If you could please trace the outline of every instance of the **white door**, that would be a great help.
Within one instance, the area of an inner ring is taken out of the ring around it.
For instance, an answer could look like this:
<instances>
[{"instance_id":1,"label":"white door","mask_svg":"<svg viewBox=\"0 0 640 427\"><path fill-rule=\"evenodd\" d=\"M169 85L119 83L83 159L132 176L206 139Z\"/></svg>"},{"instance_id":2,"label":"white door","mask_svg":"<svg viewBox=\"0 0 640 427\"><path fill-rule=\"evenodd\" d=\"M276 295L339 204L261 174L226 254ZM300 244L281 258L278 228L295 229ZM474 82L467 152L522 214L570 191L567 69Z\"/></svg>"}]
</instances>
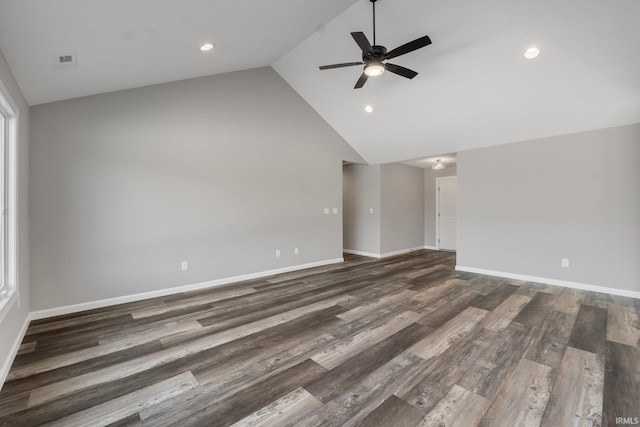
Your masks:
<instances>
[{"instance_id":1,"label":"white door","mask_svg":"<svg viewBox=\"0 0 640 427\"><path fill-rule=\"evenodd\" d=\"M457 190L457 177L443 177L436 180L437 190L437 216L438 248L446 250L456 250L456 232Z\"/></svg>"}]
</instances>

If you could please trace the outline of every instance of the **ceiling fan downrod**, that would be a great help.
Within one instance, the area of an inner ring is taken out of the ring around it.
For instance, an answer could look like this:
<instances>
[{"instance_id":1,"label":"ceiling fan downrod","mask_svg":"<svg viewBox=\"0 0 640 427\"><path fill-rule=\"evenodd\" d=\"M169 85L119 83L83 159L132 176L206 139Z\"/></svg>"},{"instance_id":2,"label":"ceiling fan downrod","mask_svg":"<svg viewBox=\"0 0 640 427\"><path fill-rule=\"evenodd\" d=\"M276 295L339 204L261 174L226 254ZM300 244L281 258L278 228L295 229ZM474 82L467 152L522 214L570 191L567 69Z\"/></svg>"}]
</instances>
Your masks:
<instances>
[{"instance_id":1,"label":"ceiling fan downrod","mask_svg":"<svg viewBox=\"0 0 640 427\"><path fill-rule=\"evenodd\" d=\"M373 4L373 44L375 47L376 43L376 21L375 8L375 4L377 0L370 0Z\"/></svg>"}]
</instances>

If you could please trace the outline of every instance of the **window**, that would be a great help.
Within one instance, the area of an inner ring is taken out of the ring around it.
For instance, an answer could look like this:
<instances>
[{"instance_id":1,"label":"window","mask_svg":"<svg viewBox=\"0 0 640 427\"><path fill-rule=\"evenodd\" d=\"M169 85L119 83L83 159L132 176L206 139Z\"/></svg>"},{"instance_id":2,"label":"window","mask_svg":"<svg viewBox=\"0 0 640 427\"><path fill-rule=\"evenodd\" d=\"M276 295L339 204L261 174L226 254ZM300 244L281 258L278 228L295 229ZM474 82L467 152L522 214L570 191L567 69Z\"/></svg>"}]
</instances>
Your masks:
<instances>
[{"instance_id":1,"label":"window","mask_svg":"<svg viewBox=\"0 0 640 427\"><path fill-rule=\"evenodd\" d=\"M3 94L3 87L0 83L0 311L10 301L16 290L16 285L15 281L16 273L15 232L15 210L16 166L15 160L16 146L16 130L17 114L9 101Z\"/></svg>"},{"instance_id":2,"label":"window","mask_svg":"<svg viewBox=\"0 0 640 427\"><path fill-rule=\"evenodd\" d=\"M5 157L4 152L5 142L6 138L5 123L7 119L5 116L4 111L0 111L0 213L2 213L2 224L0 227L0 260L3 260L0 263L0 298L6 298L8 294L7 286L5 278L6 265L5 261L6 246L5 241L6 231L5 222L5 193L5 181L4 173L6 169L4 162Z\"/></svg>"}]
</instances>

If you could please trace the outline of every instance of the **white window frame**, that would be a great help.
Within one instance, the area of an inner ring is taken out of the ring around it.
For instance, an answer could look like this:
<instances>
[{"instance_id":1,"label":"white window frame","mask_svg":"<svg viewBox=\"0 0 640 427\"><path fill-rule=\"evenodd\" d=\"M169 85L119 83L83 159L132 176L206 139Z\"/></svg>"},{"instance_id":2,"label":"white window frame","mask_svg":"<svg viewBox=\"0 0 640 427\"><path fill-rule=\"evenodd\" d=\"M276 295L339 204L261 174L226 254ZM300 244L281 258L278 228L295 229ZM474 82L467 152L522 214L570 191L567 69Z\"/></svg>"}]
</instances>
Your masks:
<instances>
[{"instance_id":1,"label":"white window frame","mask_svg":"<svg viewBox=\"0 0 640 427\"><path fill-rule=\"evenodd\" d=\"M3 263L0 267L0 321L13 303L18 297L17 274L16 215L17 161L16 163L18 114L4 87L0 81L0 114L2 122L0 126L0 172L3 176L0 176L0 219L0 263Z\"/></svg>"}]
</instances>

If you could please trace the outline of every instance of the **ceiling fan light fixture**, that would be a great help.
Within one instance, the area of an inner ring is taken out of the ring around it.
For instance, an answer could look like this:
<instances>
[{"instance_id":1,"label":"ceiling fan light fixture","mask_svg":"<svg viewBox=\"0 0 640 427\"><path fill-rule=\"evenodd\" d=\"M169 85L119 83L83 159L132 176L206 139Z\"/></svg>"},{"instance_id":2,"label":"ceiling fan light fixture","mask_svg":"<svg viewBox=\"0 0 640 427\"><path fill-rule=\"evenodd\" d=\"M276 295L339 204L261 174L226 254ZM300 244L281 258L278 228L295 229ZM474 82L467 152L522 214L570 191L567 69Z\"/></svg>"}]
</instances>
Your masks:
<instances>
[{"instance_id":1,"label":"ceiling fan light fixture","mask_svg":"<svg viewBox=\"0 0 640 427\"><path fill-rule=\"evenodd\" d=\"M436 158L435 163L432 167L432 169L436 170L440 170L445 168L446 167L445 164L441 163L441 159L437 159Z\"/></svg>"},{"instance_id":2,"label":"ceiling fan light fixture","mask_svg":"<svg viewBox=\"0 0 640 427\"><path fill-rule=\"evenodd\" d=\"M373 77L381 75L385 70L384 64L381 62L377 61L373 61L364 66L364 73L369 77Z\"/></svg>"}]
</instances>

